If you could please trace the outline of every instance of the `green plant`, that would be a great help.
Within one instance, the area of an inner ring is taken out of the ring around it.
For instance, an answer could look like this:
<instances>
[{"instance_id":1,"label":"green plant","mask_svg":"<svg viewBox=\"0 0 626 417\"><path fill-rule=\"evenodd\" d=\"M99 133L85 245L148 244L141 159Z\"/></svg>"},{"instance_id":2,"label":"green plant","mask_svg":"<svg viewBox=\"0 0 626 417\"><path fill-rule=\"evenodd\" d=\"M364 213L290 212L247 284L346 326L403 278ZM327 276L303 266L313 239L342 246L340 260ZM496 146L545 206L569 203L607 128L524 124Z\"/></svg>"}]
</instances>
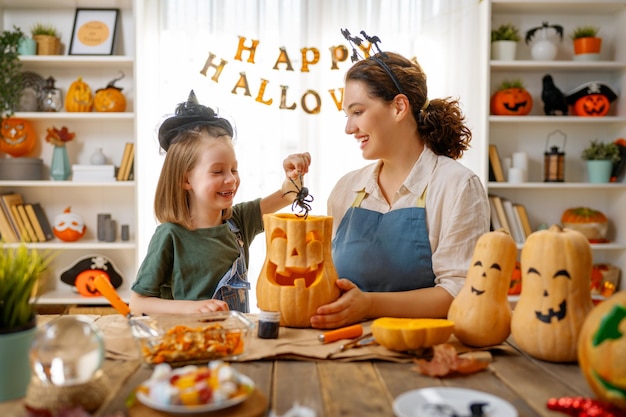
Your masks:
<instances>
[{"instance_id":1,"label":"green plant","mask_svg":"<svg viewBox=\"0 0 626 417\"><path fill-rule=\"evenodd\" d=\"M619 147L614 143L605 143L595 140L591 142L589 147L583 150L581 155L583 160L609 160L613 163L619 162L620 158L620 154Z\"/></svg>"},{"instance_id":2,"label":"green plant","mask_svg":"<svg viewBox=\"0 0 626 417\"><path fill-rule=\"evenodd\" d=\"M10 247L3 243L0 252L0 331L18 328L28 325L35 315L35 305L30 301L35 288L51 259L49 252L42 254L35 249L29 248L24 244L14 247Z\"/></svg>"},{"instance_id":3,"label":"green plant","mask_svg":"<svg viewBox=\"0 0 626 417\"><path fill-rule=\"evenodd\" d=\"M572 39L575 39L591 37L596 37L600 29L599 27L588 25L584 26L582 26L576 27L572 34L570 35Z\"/></svg>"},{"instance_id":4,"label":"green plant","mask_svg":"<svg viewBox=\"0 0 626 417\"><path fill-rule=\"evenodd\" d=\"M515 25L508 23L510 24L501 24L498 28L491 31L491 42L505 40L514 41L518 41L521 39L519 33L519 29Z\"/></svg>"},{"instance_id":5,"label":"green plant","mask_svg":"<svg viewBox=\"0 0 626 417\"><path fill-rule=\"evenodd\" d=\"M59 35L56 29L53 25L47 24L49 25L40 24L42 23L38 23L34 25L33 25L31 29L31 33L34 38L34 36L43 35L48 36L59 37Z\"/></svg>"},{"instance_id":6,"label":"green plant","mask_svg":"<svg viewBox=\"0 0 626 417\"><path fill-rule=\"evenodd\" d=\"M24 38L24 34L19 27L14 26L12 31L4 30L0 36L0 116L3 118L13 115L19 104L22 87L22 79L21 74L22 64L19 58L18 47L21 39Z\"/></svg>"}]
</instances>

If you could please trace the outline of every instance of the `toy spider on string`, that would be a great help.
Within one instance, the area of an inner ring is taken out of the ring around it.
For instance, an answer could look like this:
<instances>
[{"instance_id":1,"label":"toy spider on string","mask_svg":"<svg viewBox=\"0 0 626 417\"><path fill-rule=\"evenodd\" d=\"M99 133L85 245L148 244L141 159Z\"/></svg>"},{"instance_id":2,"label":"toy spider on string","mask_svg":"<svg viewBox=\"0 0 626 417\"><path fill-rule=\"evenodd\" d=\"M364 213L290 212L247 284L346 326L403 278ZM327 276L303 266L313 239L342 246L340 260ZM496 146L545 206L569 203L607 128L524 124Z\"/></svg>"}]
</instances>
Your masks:
<instances>
[{"instance_id":1,"label":"toy spider on string","mask_svg":"<svg viewBox=\"0 0 626 417\"><path fill-rule=\"evenodd\" d=\"M299 187L293 179L289 177L289 179L295 187L297 191L288 191L283 194L283 196L292 193L296 193L296 197L292 205L292 210L296 216L301 217L305 219L308 217L308 214L312 209L309 203L310 203L314 200L313 196L309 194L308 188L303 186L303 179L301 174L299 175L301 187ZM299 212L295 214L296 206L300 208Z\"/></svg>"}]
</instances>

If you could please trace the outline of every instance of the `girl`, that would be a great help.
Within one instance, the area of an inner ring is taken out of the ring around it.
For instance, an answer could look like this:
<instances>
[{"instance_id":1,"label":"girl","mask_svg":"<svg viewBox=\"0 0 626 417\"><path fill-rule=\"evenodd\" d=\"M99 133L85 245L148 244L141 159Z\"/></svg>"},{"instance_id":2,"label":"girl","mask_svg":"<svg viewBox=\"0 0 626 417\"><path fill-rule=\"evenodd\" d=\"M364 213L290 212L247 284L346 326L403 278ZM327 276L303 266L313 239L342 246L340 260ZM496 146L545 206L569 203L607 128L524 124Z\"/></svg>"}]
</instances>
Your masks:
<instances>
[{"instance_id":1,"label":"girl","mask_svg":"<svg viewBox=\"0 0 626 417\"><path fill-rule=\"evenodd\" d=\"M232 309L249 312L247 271L249 246L255 236L263 231L262 215L276 211L292 203L296 190L290 179L295 179L308 172L311 156L307 153L290 155L283 162L286 178L281 189L264 198L233 205L233 201L240 183L236 156L232 140L233 128L227 120L216 115L212 109L199 104L192 90L187 102L179 105L174 116L166 120L159 129L159 141L162 148L167 152L157 186L155 197L155 215L160 224L156 229L132 287L130 306L134 313L166 313L189 314Z\"/></svg>"}]
</instances>

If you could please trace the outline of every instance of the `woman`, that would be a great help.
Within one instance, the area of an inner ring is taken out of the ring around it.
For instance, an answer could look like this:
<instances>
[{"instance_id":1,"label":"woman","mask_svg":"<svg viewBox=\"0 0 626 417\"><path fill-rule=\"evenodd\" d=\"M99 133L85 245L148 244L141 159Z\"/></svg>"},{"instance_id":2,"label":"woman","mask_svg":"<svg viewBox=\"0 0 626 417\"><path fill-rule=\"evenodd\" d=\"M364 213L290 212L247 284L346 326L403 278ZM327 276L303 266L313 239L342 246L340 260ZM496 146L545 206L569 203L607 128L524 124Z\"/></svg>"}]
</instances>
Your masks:
<instances>
[{"instance_id":1,"label":"woman","mask_svg":"<svg viewBox=\"0 0 626 417\"><path fill-rule=\"evenodd\" d=\"M426 77L418 64L394 53L379 53L355 64L346 75L343 106L347 116L346 133L355 136L364 158L376 162L346 175L338 181L328 199L328 214L334 217L333 259L340 278L336 283L343 293L337 301L320 307L311 319L311 326L318 328L335 328L363 320L385 316L446 318L450 304L463 285L477 239L489 230L489 206L486 191L477 175L457 161L468 148L471 137L456 99L428 99Z\"/></svg>"}]
</instances>

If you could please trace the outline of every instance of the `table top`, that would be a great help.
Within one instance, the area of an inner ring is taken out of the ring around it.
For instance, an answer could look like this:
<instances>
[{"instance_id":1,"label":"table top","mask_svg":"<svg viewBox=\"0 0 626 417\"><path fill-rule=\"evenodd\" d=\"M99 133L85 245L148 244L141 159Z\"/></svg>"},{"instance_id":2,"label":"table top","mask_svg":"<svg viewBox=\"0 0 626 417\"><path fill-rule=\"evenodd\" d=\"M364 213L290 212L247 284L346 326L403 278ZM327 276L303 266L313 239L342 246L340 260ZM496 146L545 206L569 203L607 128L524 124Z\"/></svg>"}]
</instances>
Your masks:
<instances>
[{"instance_id":1,"label":"table top","mask_svg":"<svg viewBox=\"0 0 626 417\"><path fill-rule=\"evenodd\" d=\"M254 415L266 416L271 412L280 417L297 404L314 410L316 417L356 416L361 417L394 417L393 402L399 395L412 390L430 387L455 387L471 389L494 395L510 403L521 417L532 416L561 417L566 415L547 409L547 401L552 398L581 396L587 398L595 398L576 363L563 364L546 362L532 358L515 348L513 344L508 342L491 351L492 359L486 369L473 374L442 377L430 377L417 372L414 363L374 359L346 361L328 359L320 360L266 359L231 363L255 382L262 405L268 404L257 414L245 414L242 405L228 409L228 414L233 416ZM153 370L136 360L107 359L103 368L112 382L112 392L97 411L94 417L107 417L122 410L124 416L166 416L162 413L137 413L137 404L129 400L139 384L149 378ZM22 401L0 403L0 416L26 417ZM215 413L196 414L196 416L215 416Z\"/></svg>"}]
</instances>

